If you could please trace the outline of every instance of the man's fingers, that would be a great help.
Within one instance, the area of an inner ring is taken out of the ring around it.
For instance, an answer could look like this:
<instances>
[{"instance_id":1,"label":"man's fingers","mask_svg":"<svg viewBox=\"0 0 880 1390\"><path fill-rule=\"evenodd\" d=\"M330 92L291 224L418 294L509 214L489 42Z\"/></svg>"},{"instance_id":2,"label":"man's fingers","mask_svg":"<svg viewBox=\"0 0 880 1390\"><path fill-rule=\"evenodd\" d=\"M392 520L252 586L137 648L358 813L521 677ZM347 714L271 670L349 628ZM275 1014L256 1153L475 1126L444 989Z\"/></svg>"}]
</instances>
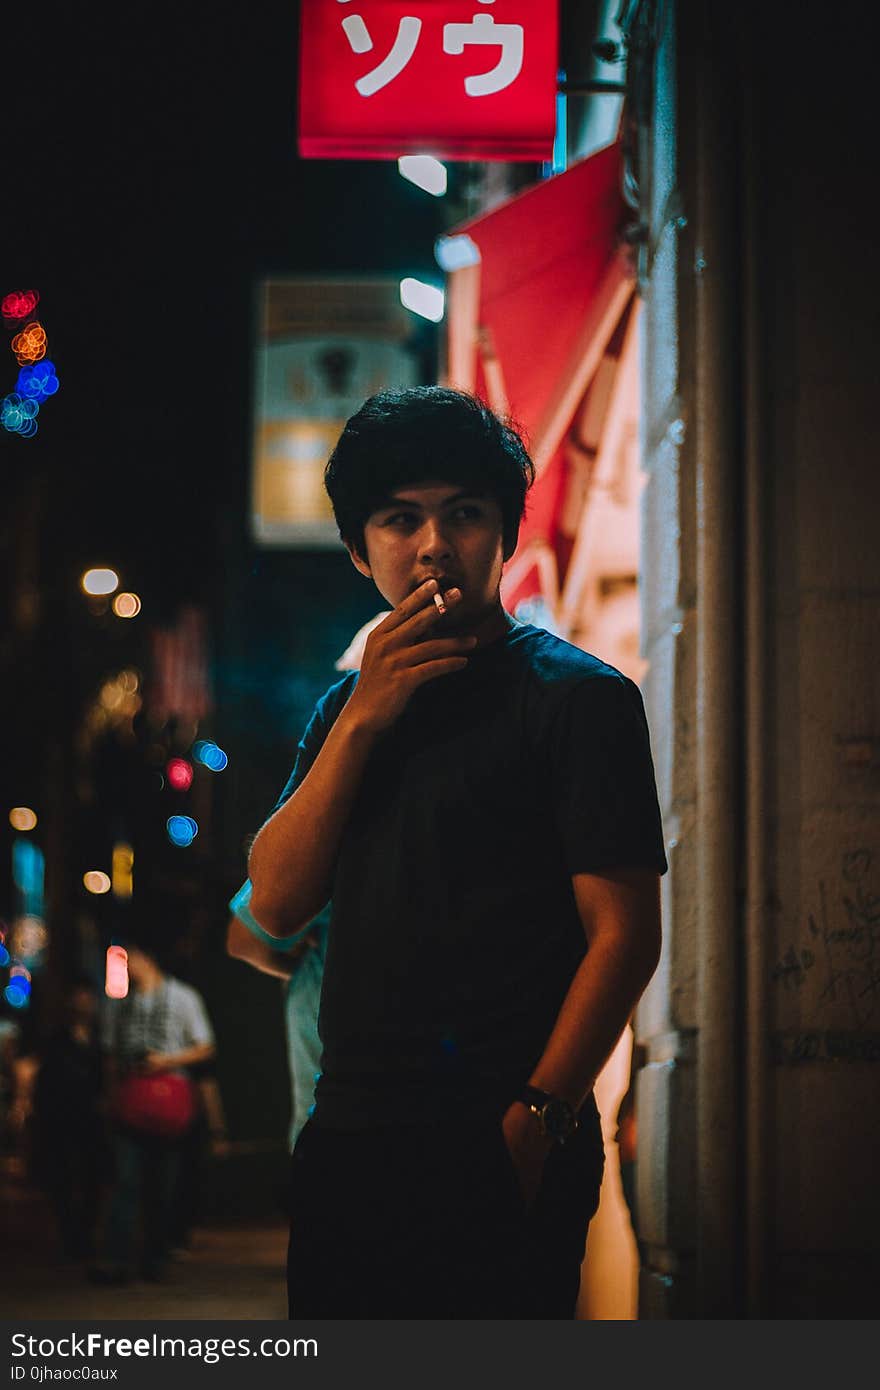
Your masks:
<instances>
[{"instance_id":1,"label":"man's fingers","mask_svg":"<svg viewBox=\"0 0 880 1390\"><path fill-rule=\"evenodd\" d=\"M404 640L412 640L431 628L442 616L434 600L441 591L436 580L427 581L404 599L392 613L374 630L378 633L398 633ZM447 608L455 606L461 600L461 590L453 586L446 590L443 597Z\"/></svg>"},{"instance_id":2,"label":"man's fingers","mask_svg":"<svg viewBox=\"0 0 880 1390\"><path fill-rule=\"evenodd\" d=\"M468 655L476 645L476 639L470 636L462 637L436 638L427 640L414 646L398 658L411 666L419 666L429 662L455 656Z\"/></svg>"},{"instance_id":3,"label":"man's fingers","mask_svg":"<svg viewBox=\"0 0 880 1390\"><path fill-rule=\"evenodd\" d=\"M425 634L432 632L435 628L440 633L443 629L443 617L433 601L433 596L429 596L429 601L399 624L395 632L395 646L399 638L400 645L422 640ZM456 588L449 588L444 594L447 610L453 609L461 600L461 591ZM440 592L435 589L434 594Z\"/></svg>"},{"instance_id":4,"label":"man's fingers","mask_svg":"<svg viewBox=\"0 0 880 1390\"><path fill-rule=\"evenodd\" d=\"M409 619L419 613L429 605L435 616L439 616L433 600L433 595L438 592L439 587L436 580L430 579L420 586L400 603L375 631L393 632Z\"/></svg>"},{"instance_id":5,"label":"man's fingers","mask_svg":"<svg viewBox=\"0 0 880 1390\"><path fill-rule=\"evenodd\" d=\"M450 657L421 663L411 668L410 673L410 678L414 686L418 686L437 677L463 670L467 665L467 657Z\"/></svg>"}]
</instances>

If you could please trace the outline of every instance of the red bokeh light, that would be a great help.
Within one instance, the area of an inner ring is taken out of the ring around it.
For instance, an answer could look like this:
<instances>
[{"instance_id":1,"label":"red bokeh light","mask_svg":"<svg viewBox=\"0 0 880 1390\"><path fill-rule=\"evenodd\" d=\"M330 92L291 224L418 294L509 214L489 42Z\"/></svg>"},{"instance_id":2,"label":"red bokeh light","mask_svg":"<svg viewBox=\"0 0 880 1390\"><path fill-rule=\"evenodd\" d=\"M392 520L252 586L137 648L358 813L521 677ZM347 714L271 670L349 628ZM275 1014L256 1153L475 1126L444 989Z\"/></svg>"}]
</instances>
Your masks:
<instances>
[{"instance_id":1,"label":"red bokeh light","mask_svg":"<svg viewBox=\"0 0 880 1390\"><path fill-rule=\"evenodd\" d=\"M120 999L127 997L129 987L128 968L128 958L126 950L120 946L111 945L108 949L106 955L105 984L105 993L109 998Z\"/></svg>"},{"instance_id":2,"label":"red bokeh light","mask_svg":"<svg viewBox=\"0 0 880 1390\"><path fill-rule=\"evenodd\" d=\"M166 773L169 785L177 791L187 791L191 785L193 780L193 767L187 760L180 758L171 758L167 764Z\"/></svg>"},{"instance_id":3,"label":"red bokeh light","mask_svg":"<svg viewBox=\"0 0 880 1390\"><path fill-rule=\"evenodd\" d=\"M4 296L0 305L0 310L4 319L11 321L28 317L33 313L39 300L39 293L30 289L29 291L13 291Z\"/></svg>"}]
</instances>

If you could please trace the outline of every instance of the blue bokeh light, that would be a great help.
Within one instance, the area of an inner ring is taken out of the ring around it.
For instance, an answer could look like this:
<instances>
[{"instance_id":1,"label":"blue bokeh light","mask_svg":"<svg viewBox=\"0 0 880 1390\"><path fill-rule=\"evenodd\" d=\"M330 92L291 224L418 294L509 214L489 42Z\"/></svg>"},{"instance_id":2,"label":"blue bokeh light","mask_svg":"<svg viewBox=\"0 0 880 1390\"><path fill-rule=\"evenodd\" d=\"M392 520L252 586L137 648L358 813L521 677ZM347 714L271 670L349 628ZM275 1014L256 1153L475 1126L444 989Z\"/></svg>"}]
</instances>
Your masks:
<instances>
[{"instance_id":1,"label":"blue bokeh light","mask_svg":"<svg viewBox=\"0 0 880 1390\"><path fill-rule=\"evenodd\" d=\"M217 744L209 740L197 740L193 745L191 752L193 759L212 771L223 771L228 764L228 756Z\"/></svg>"},{"instance_id":2,"label":"blue bokeh light","mask_svg":"<svg viewBox=\"0 0 880 1390\"><path fill-rule=\"evenodd\" d=\"M0 944L0 967L4 967L9 964L10 958L10 954L4 945Z\"/></svg>"},{"instance_id":3,"label":"blue bokeh light","mask_svg":"<svg viewBox=\"0 0 880 1390\"><path fill-rule=\"evenodd\" d=\"M36 417L39 412L39 403L36 399L24 398L17 393L10 393L0 401L0 423L9 433L17 433L26 439L36 433L38 426Z\"/></svg>"},{"instance_id":4,"label":"blue bokeh light","mask_svg":"<svg viewBox=\"0 0 880 1390\"><path fill-rule=\"evenodd\" d=\"M27 1006L29 997L29 989L26 985L26 982L17 979L14 983L9 984L4 991L4 996L7 1001L13 1008L20 1009Z\"/></svg>"},{"instance_id":5,"label":"blue bokeh light","mask_svg":"<svg viewBox=\"0 0 880 1390\"><path fill-rule=\"evenodd\" d=\"M23 398L41 402L57 392L59 388L59 382L54 364L47 358L35 364L23 366L19 372L16 384L15 391Z\"/></svg>"},{"instance_id":6,"label":"blue bokeh light","mask_svg":"<svg viewBox=\"0 0 880 1390\"><path fill-rule=\"evenodd\" d=\"M172 843L180 847L187 847L191 844L198 833L198 824L192 817L180 815L174 815L169 817L166 823L167 834Z\"/></svg>"}]
</instances>

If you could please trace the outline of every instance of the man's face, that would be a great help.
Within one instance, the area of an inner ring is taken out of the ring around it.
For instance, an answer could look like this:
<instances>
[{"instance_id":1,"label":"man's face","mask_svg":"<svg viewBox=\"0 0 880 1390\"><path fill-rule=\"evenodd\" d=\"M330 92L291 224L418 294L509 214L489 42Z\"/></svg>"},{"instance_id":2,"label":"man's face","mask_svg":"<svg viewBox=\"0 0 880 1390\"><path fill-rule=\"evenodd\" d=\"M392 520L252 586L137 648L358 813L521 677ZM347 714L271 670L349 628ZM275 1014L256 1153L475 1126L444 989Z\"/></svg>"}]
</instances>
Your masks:
<instances>
[{"instance_id":1,"label":"man's face","mask_svg":"<svg viewBox=\"0 0 880 1390\"><path fill-rule=\"evenodd\" d=\"M382 596L394 607L429 578L437 578L442 591L456 586L462 590L462 601L454 611L454 626L467 626L498 606L500 582L504 560L502 509L494 498L467 491L466 485L432 482L396 487L387 500L369 516L364 528L365 557L349 549L358 571L372 578Z\"/></svg>"}]
</instances>

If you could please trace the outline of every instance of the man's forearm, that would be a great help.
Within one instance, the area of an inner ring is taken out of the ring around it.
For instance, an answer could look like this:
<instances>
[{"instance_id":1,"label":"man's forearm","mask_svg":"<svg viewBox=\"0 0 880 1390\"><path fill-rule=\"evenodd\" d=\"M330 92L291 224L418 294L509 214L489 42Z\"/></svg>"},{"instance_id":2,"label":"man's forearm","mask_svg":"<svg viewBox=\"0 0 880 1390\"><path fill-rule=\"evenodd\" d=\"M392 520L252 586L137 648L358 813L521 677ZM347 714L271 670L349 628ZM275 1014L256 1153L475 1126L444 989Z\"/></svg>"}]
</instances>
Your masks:
<instances>
[{"instance_id":1,"label":"man's forearm","mask_svg":"<svg viewBox=\"0 0 880 1390\"><path fill-rule=\"evenodd\" d=\"M653 972L653 961L635 958L612 941L599 941L590 948L574 975L543 1053L529 1080L530 1084L579 1106L592 1089L601 1070L614 1048Z\"/></svg>"},{"instance_id":2,"label":"man's forearm","mask_svg":"<svg viewBox=\"0 0 880 1390\"><path fill-rule=\"evenodd\" d=\"M576 890L578 905L587 934L588 949L572 979L543 1052L531 1075L524 1081L579 1108L591 1090L657 965L659 946L659 905L650 882L638 885L589 883L586 878ZM531 1201L538 1189L545 1160L554 1141L537 1126L526 1105L517 1099L507 1109L501 1126L527 1201Z\"/></svg>"},{"instance_id":3,"label":"man's forearm","mask_svg":"<svg viewBox=\"0 0 880 1390\"><path fill-rule=\"evenodd\" d=\"M287 952L274 949L255 937L246 925L233 916L230 921L227 930L227 954L233 958L242 960L261 972L286 981L290 979L293 972L294 962L298 957Z\"/></svg>"},{"instance_id":4,"label":"man's forearm","mask_svg":"<svg viewBox=\"0 0 880 1390\"><path fill-rule=\"evenodd\" d=\"M251 913L269 935L281 937L299 930L318 914L331 896L332 880L340 840L376 736L361 726L346 706L334 724L322 748L300 787L258 832L250 852L248 871L252 886Z\"/></svg>"},{"instance_id":5,"label":"man's forearm","mask_svg":"<svg viewBox=\"0 0 880 1390\"><path fill-rule=\"evenodd\" d=\"M659 876L651 870L623 869L600 875L574 875L573 888L588 944L587 952L575 973L543 1053L529 1081L537 1087L579 1105L589 1093L658 964L661 942Z\"/></svg>"}]
</instances>

